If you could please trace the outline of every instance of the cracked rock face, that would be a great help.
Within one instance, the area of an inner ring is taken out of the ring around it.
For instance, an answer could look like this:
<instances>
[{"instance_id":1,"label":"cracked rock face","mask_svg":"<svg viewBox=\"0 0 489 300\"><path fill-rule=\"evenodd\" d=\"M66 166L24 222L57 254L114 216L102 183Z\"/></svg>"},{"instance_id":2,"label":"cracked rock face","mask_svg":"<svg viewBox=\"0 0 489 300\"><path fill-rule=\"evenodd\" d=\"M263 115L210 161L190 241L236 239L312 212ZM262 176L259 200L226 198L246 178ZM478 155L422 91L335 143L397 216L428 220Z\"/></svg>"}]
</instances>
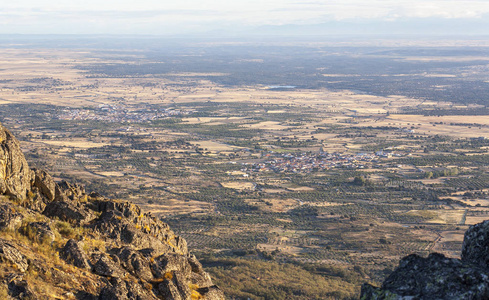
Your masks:
<instances>
[{"instance_id":1,"label":"cracked rock face","mask_svg":"<svg viewBox=\"0 0 489 300\"><path fill-rule=\"evenodd\" d=\"M0 194L4 194L21 199L25 198L31 187L31 180L33 176L33 171L30 170L20 147L18 140L4 127L0 123Z\"/></svg>"}]
</instances>

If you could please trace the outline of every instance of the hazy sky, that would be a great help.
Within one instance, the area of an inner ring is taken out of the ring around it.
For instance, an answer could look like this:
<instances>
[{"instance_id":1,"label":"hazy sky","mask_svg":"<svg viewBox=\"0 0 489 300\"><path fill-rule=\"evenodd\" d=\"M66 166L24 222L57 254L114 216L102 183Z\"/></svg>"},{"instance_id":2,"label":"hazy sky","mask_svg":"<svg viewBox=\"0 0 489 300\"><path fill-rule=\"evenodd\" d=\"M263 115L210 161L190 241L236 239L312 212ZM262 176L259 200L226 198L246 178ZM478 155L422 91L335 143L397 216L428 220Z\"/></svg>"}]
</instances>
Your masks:
<instances>
[{"instance_id":1,"label":"hazy sky","mask_svg":"<svg viewBox=\"0 0 489 300\"><path fill-rule=\"evenodd\" d=\"M31 34L35 33L70 34L76 33L125 34L159 34L168 35L201 33L210 32L216 34L223 32L227 34L253 32L285 33L290 32L301 35L301 30L306 32L339 33L382 33L446 33L489 34L489 7L489 0L339 0L335 1L325 0L320 1L316 0L297 1L289 0L243 0L239 1L227 0L110 0L0 0L0 33L6 34L13 33Z\"/></svg>"}]
</instances>

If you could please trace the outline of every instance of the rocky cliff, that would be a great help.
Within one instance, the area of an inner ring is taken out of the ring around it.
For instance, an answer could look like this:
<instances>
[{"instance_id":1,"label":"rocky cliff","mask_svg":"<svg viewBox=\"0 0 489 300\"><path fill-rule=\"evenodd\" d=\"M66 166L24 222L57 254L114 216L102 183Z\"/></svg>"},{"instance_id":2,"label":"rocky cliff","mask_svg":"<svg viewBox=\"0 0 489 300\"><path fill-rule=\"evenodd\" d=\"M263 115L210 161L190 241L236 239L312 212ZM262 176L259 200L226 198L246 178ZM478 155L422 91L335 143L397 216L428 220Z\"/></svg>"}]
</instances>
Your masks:
<instances>
[{"instance_id":1,"label":"rocky cliff","mask_svg":"<svg viewBox=\"0 0 489 300\"><path fill-rule=\"evenodd\" d=\"M214 285L200 263L187 249L186 241L173 233L169 226L129 202L107 199L96 193L87 194L82 186L65 182L56 183L49 174L41 170L30 169L22 153L18 141L0 124L0 299L171 299L178 300L201 299L224 299L223 292Z\"/></svg>"},{"instance_id":2,"label":"rocky cliff","mask_svg":"<svg viewBox=\"0 0 489 300\"><path fill-rule=\"evenodd\" d=\"M369 284L363 284L361 292L361 299L365 300L382 299L446 299L475 300L489 299L489 220L472 226L465 232L461 259L448 258L441 254L433 253L425 258L413 254L401 259L399 266L383 283L381 287L375 287Z\"/></svg>"}]
</instances>

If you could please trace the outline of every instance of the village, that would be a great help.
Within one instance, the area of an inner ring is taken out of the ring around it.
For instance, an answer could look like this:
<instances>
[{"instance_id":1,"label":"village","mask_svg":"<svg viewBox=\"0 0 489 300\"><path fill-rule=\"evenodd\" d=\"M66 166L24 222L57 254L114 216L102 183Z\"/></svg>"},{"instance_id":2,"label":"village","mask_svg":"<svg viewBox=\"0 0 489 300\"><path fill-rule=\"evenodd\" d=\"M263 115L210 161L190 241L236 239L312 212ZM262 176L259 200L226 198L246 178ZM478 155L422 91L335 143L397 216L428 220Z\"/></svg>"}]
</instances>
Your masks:
<instances>
[{"instance_id":1,"label":"village","mask_svg":"<svg viewBox=\"0 0 489 300\"><path fill-rule=\"evenodd\" d=\"M266 155L270 158L264 162L252 164L249 170L253 172L267 172L265 171L280 173L309 173L315 171L319 171L328 170L334 168L361 169L378 162L381 158L400 157L408 154L394 152L381 150L374 153L367 153L349 154L334 152L336 153L329 153L321 151L318 153L309 152L295 153L280 153L270 152Z\"/></svg>"},{"instance_id":2,"label":"village","mask_svg":"<svg viewBox=\"0 0 489 300\"><path fill-rule=\"evenodd\" d=\"M125 122L134 123L141 123L171 117L187 115L191 112L185 111L170 109L139 108L136 110L131 110L123 106L101 104L97 108L69 109L63 109L56 117L61 120L93 120L111 123L121 123Z\"/></svg>"}]
</instances>

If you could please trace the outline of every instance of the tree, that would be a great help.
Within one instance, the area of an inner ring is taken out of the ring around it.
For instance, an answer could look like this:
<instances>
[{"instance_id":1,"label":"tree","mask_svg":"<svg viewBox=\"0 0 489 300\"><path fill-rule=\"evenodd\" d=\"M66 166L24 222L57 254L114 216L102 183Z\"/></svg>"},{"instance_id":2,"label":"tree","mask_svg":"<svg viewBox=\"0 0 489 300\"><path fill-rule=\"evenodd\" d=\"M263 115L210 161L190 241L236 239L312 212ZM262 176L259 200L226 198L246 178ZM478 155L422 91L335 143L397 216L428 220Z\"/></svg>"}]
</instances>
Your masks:
<instances>
[{"instance_id":1,"label":"tree","mask_svg":"<svg viewBox=\"0 0 489 300\"><path fill-rule=\"evenodd\" d=\"M355 176L352 183L355 185L360 186L362 186L366 185L367 181L363 176Z\"/></svg>"}]
</instances>

